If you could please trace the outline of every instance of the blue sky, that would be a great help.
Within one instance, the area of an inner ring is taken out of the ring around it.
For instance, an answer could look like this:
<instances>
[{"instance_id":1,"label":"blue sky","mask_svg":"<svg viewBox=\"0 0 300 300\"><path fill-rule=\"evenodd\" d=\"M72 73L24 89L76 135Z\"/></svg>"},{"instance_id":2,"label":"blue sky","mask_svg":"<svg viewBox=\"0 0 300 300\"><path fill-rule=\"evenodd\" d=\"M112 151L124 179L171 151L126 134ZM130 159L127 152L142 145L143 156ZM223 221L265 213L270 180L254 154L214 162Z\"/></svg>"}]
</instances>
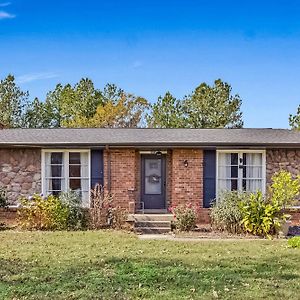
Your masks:
<instances>
[{"instance_id":1,"label":"blue sky","mask_svg":"<svg viewBox=\"0 0 300 300\"><path fill-rule=\"evenodd\" d=\"M288 115L296 111L300 101L300 1L296 0L282 1L278 0L268 1L221 1L187 0L183 1L155 0L100 1L52 0L0 0L0 78L4 78L8 73L14 74L20 86L29 91L32 98L37 96L43 99L46 92L54 88L57 82L75 83L82 77L90 77L98 88L102 88L107 82L115 83L127 91L132 92L153 101L168 90L176 96L181 97L189 93L202 82L213 83L214 79L220 78L232 85L234 93L238 93L244 101L242 107L246 127L288 127Z\"/></svg>"}]
</instances>

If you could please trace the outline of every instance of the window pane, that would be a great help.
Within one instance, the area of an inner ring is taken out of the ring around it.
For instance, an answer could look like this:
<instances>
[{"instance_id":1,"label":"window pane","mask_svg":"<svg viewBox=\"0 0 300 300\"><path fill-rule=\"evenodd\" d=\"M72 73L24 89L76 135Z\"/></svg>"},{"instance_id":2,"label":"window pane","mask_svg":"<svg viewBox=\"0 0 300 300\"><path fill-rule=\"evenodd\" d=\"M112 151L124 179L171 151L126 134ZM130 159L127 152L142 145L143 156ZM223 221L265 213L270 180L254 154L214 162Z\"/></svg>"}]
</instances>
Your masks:
<instances>
[{"instance_id":1,"label":"window pane","mask_svg":"<svg viewBox=\"0 0 300 300\"><path fill-rule=\"evenodd\" d=\"M70 165L69 168L69 177L81 177L81 166L79 165Z\"/></svg>"},{"instance_id":2,"label":"window pane","mask_svg":"<svg viewBox=\"0 0 300 300\"><path fill-rule=\"evenodd\" d=\"M51 173L49 177L62 177L62 168L64 167L56 165L51 165Z\"/></svg>"},{"instance_id":3,"label":"window pane","mask_svg":"<svg viewBox=\"0 0 300 300\"><path fill-rule=\"evenodd\" d=\"M81 164L81 153L79 152L70 152L69 155L69 164Z\"/></svg>"},{"instance_id":4,"label":"window pane","mask_svg":"<svg viewBox=\"0 0 300 300\"><path fill-rule=\"evenodd\" d=\"M246 191L251 192L255 192L259 190L262 191L262 179L243 179L243 190Z\"/></svg>"},{"instance_id":5,"label":"window pane","mask_svg":"<svg viewBox=\"0 0 300 300\"><path fill-rule=\"evenodd\" d=\"M72 190L81 190L81 179L70 179L69 182L69 188Z\"/></svg>"},{"instance_id":6,"label":"window pane","mask_svg":"<svg viewBox=\"0 0 300 300\"><path fill-rule=\"evenodd\" d=\"M228 191L235 190L237 189L237 185L238 181L237 179L219 179L218 182L218 187L219 191Z\"/></svg>"},{"instance_id":7,"label":"window pane","mask_svg":"<svg viewBox=\"0 0 300 300\"><path fill-rule=\"evenodd\" d=\"M62 164L63 162L63 153L61 152L54 152L52 153L51 154L51 164Z\"/></svg>"},{"instance_id":8,"label":"window pane","mask_svg":"<svg viewBox=\"0 0 300 300\"><path fill-rule=\"evenodd\" d=\"M161 159L145 159L145 193L148 194L161 194L162 190L161 173Z\"/></svg>"},{"instance_id":9,"label":"window pane","mask_svg":"<svg viewBox=\"0 0 300 300\"><path fill-rule=\"evenodd\" d=\"M46 179L46 193L47 195L50 194L58 195L61 191L63 191L62 187L64 186L64 179Z\"/></svg>"},{"instance_id":10,"label":"window pane","mask_svg":"<svg viewBox=\"0 0 300 300\"><path fill-rule=\"evenodd\" d=\"M238 159L238 153L232 153L230 154L231 156L231 165L238 165L239 164Z\"/></svg>"}]
</instances>

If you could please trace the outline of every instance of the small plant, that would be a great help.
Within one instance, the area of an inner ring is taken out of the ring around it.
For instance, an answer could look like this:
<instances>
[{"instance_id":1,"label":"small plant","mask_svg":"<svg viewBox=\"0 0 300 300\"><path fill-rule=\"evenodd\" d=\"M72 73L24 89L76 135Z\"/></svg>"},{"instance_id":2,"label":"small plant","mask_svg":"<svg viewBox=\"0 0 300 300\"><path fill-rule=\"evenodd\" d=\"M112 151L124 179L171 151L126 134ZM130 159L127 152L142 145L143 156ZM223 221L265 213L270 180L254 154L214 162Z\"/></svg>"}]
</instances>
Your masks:
<instances>
[{"instance_id":1,"label":"small plant","mask_svg":"<svg viewBox=\"0 0 300 300\"><path fill-rule=\"evenodd\" d=\"M293 248L300 248L300 237L298 236L299 237L294 237L289 239L288 242L288 247Z\"/></svg>"},{"instance_id":2,"label":"small plant","mask_svg":"<svg viewBox=\"0 0 300 300\"><path fill-rule=\"evenodd\" d=\"M36 194L29 198L21 198L20 202L22 206L18 212L19 223L22 228L33 230L63 230L68 228L69 209L67 205L62 203L58 198L52 195L44 198L40 195Z\"/></svg>"},{"instance_id":3,"label":"small plant","mask_svg":"<svg viewBox=\"0 0 300 300\"><path fill-rule=\"evenodd\" d=\"M236 191L228 191L220 194L220 195L216 200L213 205L211 211L211 217L212 227L217 230L230 232L231 233L239 233L242 231L241 222L243 218L242 213L240 207L240 202L246 199L249 195L245 193Z\"/></svg>"},{"instance_id":4,"label":"small plant","mask_svg":"<svg viewBox=\"0 0 300 300\"><path fill-rule=\"evenodd\" d=\"M197 215L198 208L197 208L190 203L184 206L182 205L175 207L173 207L170 209L174 216L174 224L176 229L180 231L190 231L196 227L196 223Z\"/></svg>"},{"instance_id":5,"label":"small plant","mask_svg":"<svg viewBox=\"0 0 300 300\"><path fill-rule=\"evenodd\" d=\"M8 200L7 197L7 191L2 187L0 187L0 207L6 207L7 205Z\"/></svg>"},{"instance_id":6,"label":"small plant","mask_svg":"<svg viewBox=\"0 0 300 300\"><path fill-rule=\"evenodd\" d=\"M271 238L272 235L276 234L281 226L282 222L286 220L287 216L282 212L282 206L278 202L274 202L270 199L266 199L260 191L254 194L250 194L248 199L245 200L240 203L240 207L243 219L241 223L245 231L252 234L266 237Z\"/></svg>"}]
</instances>

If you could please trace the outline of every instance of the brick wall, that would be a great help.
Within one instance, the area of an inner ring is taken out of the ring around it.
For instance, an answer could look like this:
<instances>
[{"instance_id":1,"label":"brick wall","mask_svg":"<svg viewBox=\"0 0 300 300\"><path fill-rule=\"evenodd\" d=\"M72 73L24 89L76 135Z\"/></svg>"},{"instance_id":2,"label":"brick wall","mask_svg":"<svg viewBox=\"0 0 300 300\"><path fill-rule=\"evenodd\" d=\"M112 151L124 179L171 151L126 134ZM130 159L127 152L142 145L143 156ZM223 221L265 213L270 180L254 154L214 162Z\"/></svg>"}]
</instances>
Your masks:
<instances>
[{"instance_id":1,"label":"brick wall","mask_svg":"<svg viewBox=\"0 0 300 300\"><path fill-rule=\"evenodd\" d=\"M9 204L16 204L18 199L20 195L28 196L37 193L41 193L41 151L38 149L0 149L0 187L5 187L8 192Z\"/></svg>"},{"instance_id":2,"label":"brick wall","mask_svg":"<svg viewBox=\"0 0 300 300\"><path fill-rule=\"evenodd\" d=\"M172 152L172 177L171 181L172 185L171 190L171 201L173 205L192 203L195 205L202 207L203 205L203 150L185 149L174 149ZM186 159L189 165L185 168L184 162Z\"/></svg>"},{"instance_id":3,"label":"brick wall","mask_svg":"<svg viewBox=\"0 0 300 300\"><path fill-rule=\"evenodd\" d=\"M17 208L0 208L0 224L3 223L7 226L17 225Z\"/></svg>"},{"instance_id":4,"label":"brick wall","mask_svg":"<svg viewBox=\"0 0 300 300\"><path fill-rule=\"evenodd\" d=\"M119 206L125 209L129 209L129 202L136 201L137 189L137 184L139 179L137 177L137 171L138 167L136 166L138 159L137 161L136 151L132 149L113 149L109 150L104 150L104 186L108 191L108 166L109 154L110 156L110 172L111 192L114 196L114 200L117 206Z\"/></svg>"}]
</instances>

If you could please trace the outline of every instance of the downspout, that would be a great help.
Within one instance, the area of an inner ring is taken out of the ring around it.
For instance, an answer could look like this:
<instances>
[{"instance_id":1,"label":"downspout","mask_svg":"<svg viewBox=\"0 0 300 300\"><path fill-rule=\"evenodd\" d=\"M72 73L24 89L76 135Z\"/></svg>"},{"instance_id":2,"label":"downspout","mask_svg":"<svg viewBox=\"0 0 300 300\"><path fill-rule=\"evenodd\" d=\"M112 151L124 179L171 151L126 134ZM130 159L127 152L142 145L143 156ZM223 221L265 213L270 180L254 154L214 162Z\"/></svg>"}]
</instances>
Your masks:
<instances>
[{"instance_id":1,"label":"downspout","mask_svg":"<svg viewBox=\"0 0 300 300\"><path fill-rule=\"evenodd\" d=\"M109 147L109 145L106 145L107 157L107 181L108 181L107 183L108 193L111 194L111 155Z\"/></svg>"}]
</instances>

